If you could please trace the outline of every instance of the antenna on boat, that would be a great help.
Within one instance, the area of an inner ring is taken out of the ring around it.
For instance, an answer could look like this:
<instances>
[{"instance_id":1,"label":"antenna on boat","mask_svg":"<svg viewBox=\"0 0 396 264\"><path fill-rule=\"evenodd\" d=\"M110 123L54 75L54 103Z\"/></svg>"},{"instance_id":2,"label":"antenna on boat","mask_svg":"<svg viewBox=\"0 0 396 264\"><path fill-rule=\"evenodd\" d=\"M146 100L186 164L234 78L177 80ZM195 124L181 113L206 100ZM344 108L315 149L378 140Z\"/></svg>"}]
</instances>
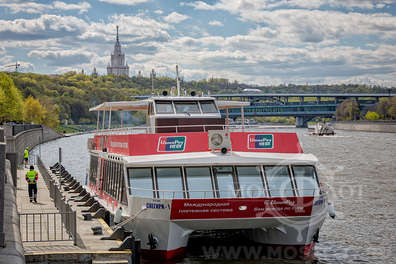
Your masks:
<instances>
[{"instance_id":1,"label":"antenna on boat","mask_svg":"<svg viewBox=\"0 0 396 264\"><path fill-rule=\"evenodd\" d=\"M177 92L177 96L180 96L180 83L179 76L178 65L176 65L176 76Z\"/></svg>"},{"instance_id":2,"label":"antenna on boat","mask_svg":"<svg viewBox=\"0 0 396 264\"><path fill-rule=\"evenodd\" d=\"M154 79L156 74L155 73L154 69L152 69L150 76L151 74L151 82L152 80L151 89L151 94L154 95Z\"/></svg>"}]
</instances>

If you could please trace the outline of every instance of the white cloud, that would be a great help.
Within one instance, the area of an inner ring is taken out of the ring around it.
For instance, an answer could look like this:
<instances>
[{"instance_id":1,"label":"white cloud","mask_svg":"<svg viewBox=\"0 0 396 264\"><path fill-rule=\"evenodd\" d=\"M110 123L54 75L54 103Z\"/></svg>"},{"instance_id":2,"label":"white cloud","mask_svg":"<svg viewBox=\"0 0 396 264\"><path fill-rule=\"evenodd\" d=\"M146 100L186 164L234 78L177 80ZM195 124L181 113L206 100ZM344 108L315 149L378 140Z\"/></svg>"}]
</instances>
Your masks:
<instances>
[{"instance_id":1,"label":"white cloud","mask_svg":"<svg viewBox=\"0 0 396 264\"><path fill-rule=\"evenodd\" d=\"M59 66L82 65L80 64L89 62L95 53L80 49L74 49L72 50L33 50L28 53L28 57L34 57L44 59L48 62L48 65L55 66L53 65Z\"/></svg>"},{"instance_id":2,"label":"white cloud","mask_svg":"<svg viewBox=\"0 0 396 264\"><path fill-rule=\"evenodd\" d=\"M141 65L149 65L145 71L156 65L165 63L167 67L158 71L171 77L174 64L178 64L182 66L184 76L188 79L200 79L212 76L226 78L243 82L261 84L277 84L286 82L295 83L307 83L340 82L353 76L357 78L370 75L373 79L381 77L389 79L396 79L392 75L396 70L396 45L387 45L373 46L367 49L345 46L333 46L325 47L318 45L311 45L282 47L277 44L267 41L266 37L252 31L245 35L237 35L225 38L212 36L196 38L190 37L181 37L161 45L155 56L143 56Z\"/></svg>"},{"instance_id":3,"label":"white cloud","mask_svg":"<svg viewBox=\"0 0 396 264\"><path fill-rule=\"evenodd\" d=\"M313 9L323 7L354 9L367 9L382 8L393 3L392 0L379 0L375 1L371 0L300 0L243 0L245 1L237 0L220 0L212 5L202 1L189 2L184 4L200 10L225 10L235 14L240 13L244 13L248 11L268 10L281 7L295 7Z\"/></svg>"},{"instance_id":4,"label":"white cloud","mask_svg":"<svg viewBox=\"0 0 396 264\"><path fill-rule=\"evenodd\" d=\"M79 10L79 14L89 11L87 10L92 7L91 6L88 2L81 2L77 4L67 4L63 2L57 1L56 0L53 4L53 8L55 9L64 10Z\"/></svg>"},{"instance_id":5,"label":"white cloud","mask_svg":"<svg viewBox=\"0 0 396 264\"><path fill-rule=\"evenodd\" d=\"M111 4L124 5L128 5L132 6L143 3L150 1L151 0L98 0L101 2L105 2Z\"/></svg>"},{"instance_id":6,"label":"white cloud","mask_svg":"<svg viewBox=\"0 0 396 264\"><path fill-rule=\"evenodd\" d=\"M41 4L33 2L15 2L11 3L6 1L1 1L0 4L1 7L5 7L10 9L11 13L17 13L21 12L28 13L41 13L45 11L43 10L46 10L48 6L44 4Z\"/></svg>"},{"instance_id":7,"label":"white cloud","mask_svg":"<svg viewBox=\"0 0 396 264\"><path fill-rule=\"evenodd\" d=\"M333 44L343 38L361 35L372 36L379 38L395 38L396 34L396 18L387 14L377 14L345 13L334 11L306 10L289 9L282 9L282 10L250 12L249 19L269 25L265 27L259 27L252 31L252 34L265 37L270 41L278 41L289 44L298 43L324 43L328 42Z\"/></svg>"},{"instance_id":8,"label":"white cloud","mask_svg":"<svg viewBox=\"0 0 396 264\"><path fill-rule=\"evenodd\" d=\"M40 66L39 71L62 72L73 70L90 72L95 65L99 72L104 72L114 45L116 25L120 25L120 40L132 72L142 70L145 75L154 67L159 75L174 76L174 65L179 64L182 70L182 76L188 80L205 78L213 76L257 84L300 83L341 82L347 80L380 79L396 79L396 17L390 14L369 12L361 13L363 9L385 7L389 4L385 1L378 1L372 6L365 0L360 1L346 0L314 0L310 1L292 0L221 0L210 5L202 1L180 4L206 10L225 10L233 16L237 24L239 20L250 22L242 25L247 27L245 34L211 36L206 32L212 26L230 26L221 24L222 17L215 13L208 12L208 25L193 23L194 12L189 16L175 12L166 16L156 7L142 11L138 9L136 15L117 14L96 21L85 14L84 18L69 16L52 15L30 16L34 18L0 19L0 61L0 65L13 63L19 57L13 50L17 49L19 54L28 55L28 59ZM82 12L97 6L86 3L72 4L58 1L51 3L51 10L79 10L75 5L85 4ZM33 10L46 12L44 6L36 5L26 5ZM135 5L142 1L119 1L120 4ZM0 0L0 6L10 3L4 0ZM184 24L189 25L186 32ZM162 16L157 21L157 14Z\"/></svg>"},{"instance_id":9,"label":"white cloud","mask_svg":"<svg viewBox=\"0 0 396 264\"><path fill-rule=\"evenodd\" d=\"M10 9L11 13L23 13L38 14L42 14L47 12L51 10L77 10L80 14L88 11L91 6L88 2L82 2L75 4L70 4L60 1L56 1L51 4L44 4L33 2L18 1L11 3L8 1L0 1L0 7L5 7Z\"/></svg>"},{"instance_id":10,"label":"white cloud","mask_svg":"<svg viewBox=\"0 0 396 264\"><path fill-rule=\"evenodd\" d=\"M168 15L169 16L164 17L164 21L168 22L169 23L179 23L189 18L189 16L181 14L176 12L173 12Z\"/></svg>"},{"instance_id":11,"label":"white cloud","mask_svg":"<svg viewBox=\"0 0 396 264\"><path fill-rule=\"evenodd\" d=\"M215 6L217 5L210 5L205 2L201 1L195 1L193 2L189 2L181 4L182 5L191 6L195 8L195 9L202 10L212 10L219 9Z\"/></svg>"},{"instance_id":12,"label":"white cloud","mask_svg":"<svg viewBox=\"0 0 396 264\"><path fill-rule=\"evenodd\" d=\"M121 42L124 47L130 43L135 44L147 41L158 41L160 42L167 41L171 38L168 32L166 31L169 27L169 25L165 23L161 23L151 18L145 18L138 16L116 15L109 18L110 22L109 23L101 22L93 22L88 26L86 31L79 38L83 40L115 41L116 24L120 26L119 30Z\"/></svg>"},{"instance_id":13,"label":"white cloud","mask_svg":"<svg viewBox=\"0 0 396 264\"><path fill-rule=\"evenodd\" d=\"M4 70L8 70L12 67L12 63L13 61L15 65L14 57L9 55L5 56L2 55L0 58L0 64L3 64L0 67L1 68Z\"/></svg>"},{"instance_id":14,"label":"white cloud","mask_svg":"<svg viewBox=\"0 0 396 264\"><path fill-rule=\"evenodd\" d=\"M221 22L216 20L213 20L208 23L208 24L212 26L223 26L225 25Z\"/></svg>"},{"instance_id":15,"label":"white cloud","mask_svg":"<svg viewBox=\"0 0 396 264\"><path fill-rule=\"evenodd\" d=\"M30 41L28 40L43 39L56 38L79 34L81 32L87 27L87 23L83 20L76 17L70 16L46 15L42 15L38 18L30 19L0 20L0 39L21 40Z\"/></svg>"}]
</instances>

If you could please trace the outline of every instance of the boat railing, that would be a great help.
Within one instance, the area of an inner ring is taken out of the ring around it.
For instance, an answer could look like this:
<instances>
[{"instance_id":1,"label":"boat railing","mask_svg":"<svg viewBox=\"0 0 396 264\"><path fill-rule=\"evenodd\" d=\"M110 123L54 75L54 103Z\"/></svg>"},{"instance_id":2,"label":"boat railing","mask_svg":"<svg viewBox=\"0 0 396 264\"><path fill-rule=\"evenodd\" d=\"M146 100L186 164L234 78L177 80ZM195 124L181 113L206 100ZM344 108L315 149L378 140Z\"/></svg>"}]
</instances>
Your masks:
<instances>
[{"instance_id":1,"label":"boat railing","mask_svg":"<svg viewBox=\"0 0 396 264\"><path fill-rule=\"evenodd\" d=\"M100 135L119 134L145 134L154 133L155 129L168 130L172 130L176 132L170 132L168 133L189 132L195 132L193 128L202 128L206 132L213 129L218 130L222 127L222 130L227 130L233 132L239 132L247 130L251 130L260 131L260 130L265 131L269 129L280 128L288 128L293 126L291 126L255 125L241 125L235 124L231 125L211 124L201 124L197 125L189 125L155 126L149 127L145 126L129 127L116 128L106 129L100 129L95 131L95 133ZM193 131L185 131L189 129Z\"/></svg>"},{"instance_id":2,"label":"boat railing","mask_svg":"<svg viewBox=\"0 0 396 264\"><path fill-rule=\"evenodd\" d=\"M176 199L202 199L225 198L257 198L261 197L265 198L286 197L297 197L303 197L308 196L308 197L321 195L324 192L319 189L312 188L300 189L272 189L252 187L238 189L238 190L188 190L189 191L181 190L158 190L139 188L128 187L130 195L151 198ZM154 194L158 197L153 197Z\"/></svg>"}]
</instances>

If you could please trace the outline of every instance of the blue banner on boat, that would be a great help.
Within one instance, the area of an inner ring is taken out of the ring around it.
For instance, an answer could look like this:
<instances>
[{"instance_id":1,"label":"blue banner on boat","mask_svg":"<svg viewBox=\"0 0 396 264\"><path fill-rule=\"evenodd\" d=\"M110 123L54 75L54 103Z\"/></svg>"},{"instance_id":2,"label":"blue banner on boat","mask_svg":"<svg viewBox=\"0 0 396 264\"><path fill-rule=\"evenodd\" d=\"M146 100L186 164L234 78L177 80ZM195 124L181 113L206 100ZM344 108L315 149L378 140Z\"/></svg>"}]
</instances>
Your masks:
<instances>
[{"instance_id":1,"label":"blue banner on boat","mask_svg":"<svg viewBox=\"0 0 396 264\"><path fill-rule=\"evenodd\" d=\"M158 141L158 152L183 152L185 149L186 137L184 136L161 136Z\"/></svg>"}]
</instances>

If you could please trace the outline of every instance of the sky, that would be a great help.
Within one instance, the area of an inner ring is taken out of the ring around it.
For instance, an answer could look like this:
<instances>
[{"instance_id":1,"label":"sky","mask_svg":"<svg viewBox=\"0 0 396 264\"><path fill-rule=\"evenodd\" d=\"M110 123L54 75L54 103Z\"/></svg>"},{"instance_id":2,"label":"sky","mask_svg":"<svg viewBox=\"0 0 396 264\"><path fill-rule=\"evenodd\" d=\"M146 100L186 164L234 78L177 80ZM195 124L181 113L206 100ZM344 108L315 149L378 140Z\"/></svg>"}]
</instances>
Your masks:
<instances>
[{"instance_id":1,"label":"sky","mask_svg":"<svg viewBox=\"0 0 396 264\"><path fill-rule=\"evenodd\" d=\"M95 66L99 74L105 74L115 42L117 24L119 28L121 45L130 69L130 76L135 76L140 71L148 77L152 68L160 76L175 77L175 64L179 64L183 80L200 80L212 77L259 85L274 85L287 83L302 84L362 83L371 85L396 86L396 0L204 0L200 1L152 0L100 0L34 1L0 0L0 71L16 69L7 66L17 62L21 64L19 71L52 74L59 74L73 70L90 74Z\"/></svg>"}]
</instances>

